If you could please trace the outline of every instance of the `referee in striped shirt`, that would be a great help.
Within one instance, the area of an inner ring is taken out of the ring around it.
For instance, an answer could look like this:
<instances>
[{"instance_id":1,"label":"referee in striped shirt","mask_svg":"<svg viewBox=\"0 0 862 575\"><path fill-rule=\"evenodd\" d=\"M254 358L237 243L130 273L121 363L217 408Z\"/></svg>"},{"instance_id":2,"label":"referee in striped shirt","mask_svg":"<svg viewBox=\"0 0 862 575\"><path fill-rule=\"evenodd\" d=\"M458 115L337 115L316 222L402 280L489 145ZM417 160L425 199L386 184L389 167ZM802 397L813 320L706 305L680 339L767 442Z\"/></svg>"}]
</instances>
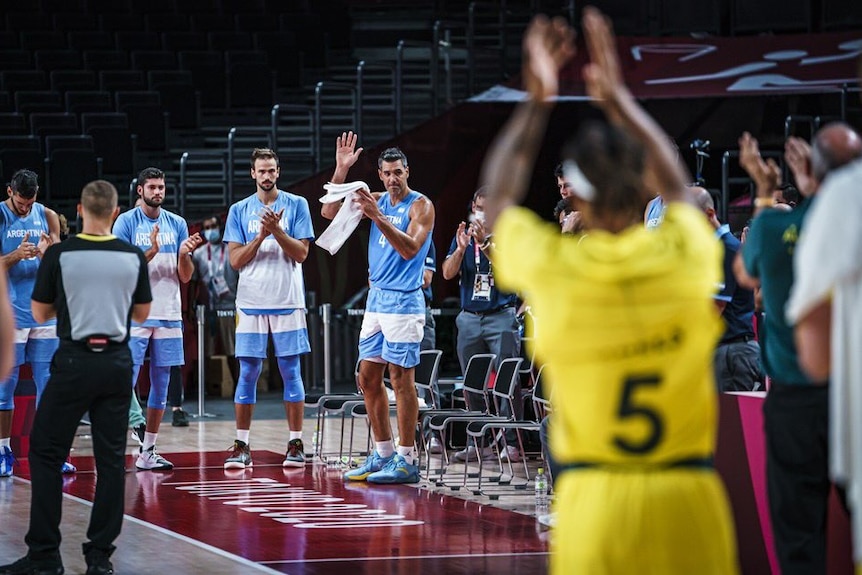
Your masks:
<instances>
[{"instance_id":1,"label":"referee in striped shirt","mask_svg":"<svg viewBox=\"0 0 862 575\"><path fill-rule=\"evenodd\" d=\"M31 436L30 458L32 493L29 530L25 538L29 554L12 564L0 567L0 574L26 573L63 574L63 566L59 549L62 494L61 465L72 444L79 421L89 411L97 477L94 504L83 550L90 575L114 573L109 558L115 548L113 544L121 529L124 505L124 463L131 388L132 359L128 344L130 320L143 321L147 318L152 299L146 261L141 250L113 236L110 227L119 212L116 189L108 182L99 179L83 187L78 211L83 219L82 233L50 247L43 257L32 296L32 313L39 323L56 316L59 346L51 365L51 375L36 413Z\"/></svg>"}]
</instances>

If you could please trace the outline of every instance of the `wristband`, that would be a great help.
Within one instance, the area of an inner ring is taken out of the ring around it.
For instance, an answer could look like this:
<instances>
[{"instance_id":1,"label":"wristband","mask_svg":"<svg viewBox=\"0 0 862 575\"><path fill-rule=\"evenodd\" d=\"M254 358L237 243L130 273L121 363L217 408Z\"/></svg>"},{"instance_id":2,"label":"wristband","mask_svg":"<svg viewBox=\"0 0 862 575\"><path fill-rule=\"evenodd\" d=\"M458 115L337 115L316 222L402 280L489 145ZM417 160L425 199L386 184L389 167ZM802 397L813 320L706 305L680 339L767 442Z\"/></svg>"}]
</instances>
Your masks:
<instances>
[{"instance_id":1,"label":"wristband","mask_svg":"<svg viewBox=\"0 0 862 575\"><path fill-rule=\"evenodd\" d=\"M768 197L769 198L761 197L756 197L754 200L754 206L760 208L764 208L771 207L775 206L776 202L774 198Z\"/></svg>"}]
</instances>

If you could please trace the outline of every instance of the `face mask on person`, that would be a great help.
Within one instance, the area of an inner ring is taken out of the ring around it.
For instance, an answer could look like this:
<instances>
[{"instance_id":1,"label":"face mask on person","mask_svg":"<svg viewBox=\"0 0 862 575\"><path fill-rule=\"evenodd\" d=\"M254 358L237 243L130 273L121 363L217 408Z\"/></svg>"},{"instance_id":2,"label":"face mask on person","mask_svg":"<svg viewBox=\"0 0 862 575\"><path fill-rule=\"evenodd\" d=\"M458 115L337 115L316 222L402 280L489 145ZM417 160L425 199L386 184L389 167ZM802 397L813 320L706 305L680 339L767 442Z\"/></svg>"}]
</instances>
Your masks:
<instances>
[{"instance_id":1,"label":"face mask on person","mask_svg":"<svg viewBox=\"0 0 862 575\"><path fill-rule=\"evenodd\" d=\"M217 243L221 238L219 229L207 229L203 231L203 235L205 239L211 243Z\"/></svg>"}]
</instances>

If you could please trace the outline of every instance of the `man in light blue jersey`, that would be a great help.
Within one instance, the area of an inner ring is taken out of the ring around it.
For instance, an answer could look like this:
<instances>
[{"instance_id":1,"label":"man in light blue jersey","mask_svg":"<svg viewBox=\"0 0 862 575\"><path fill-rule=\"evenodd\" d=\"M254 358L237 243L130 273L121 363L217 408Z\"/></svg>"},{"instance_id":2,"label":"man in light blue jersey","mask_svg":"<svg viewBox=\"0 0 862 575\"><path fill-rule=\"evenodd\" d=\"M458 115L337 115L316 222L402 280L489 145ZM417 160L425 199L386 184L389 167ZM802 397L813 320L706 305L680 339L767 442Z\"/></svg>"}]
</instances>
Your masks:
<instances>
[{"instance_id":1,"label":"man in light blue jersey","mask_svg":"<svg viewBox=\"0 0 862 575\"><path fill-rule=\"evenodd\" d=\"M117 237L143 250L148 263L148 270L153 296L153 303L147 320L142 323L133 322L129 342L134 365L132 385L135 385L148 348L150 353L150 389L147 408L146 429L136 465L137 470L167 471L173 468L173 464L157 453L155 445L166 405L171 367L184 364L180 285L189 281L194 270L191 254L204 242L198 233L189 236L187 223L183 218L162 208L166 191L164 171L151 167L141 171L137 180L137 193L142 201L138 206L120 215L114 223L113 232Z\"/></svg>"},{"instance_id":2,"label":"man in light blue jersey","mask_svg":"<svg viewBox=\"0 0 862 575\"><path fill-rule=\"evenodd\" d=\"M417 483L419 479L414 442L418 413L418 399L414 384L415 367L419 362L420 345L424 335L425 303L422 290L425 259L430 245L435 216L434 205L425 195L409 188L409 169L406 155L399 148L389 148L378 157L378 175L387 191L371 193L363 189L355 190L352 200L372 222L369 240L369 292L359 340L359 379L376 448L362 466L345 474L346 480L376 483ZM350 168L357 160L362 150L356 148L357 136L350 131L337 138L336 169L331 182L344 183ZM389 418L389 406L383 378L387 364L396 399L399 446L395 447ZM341 207L336 202L322 205L321 214L331 220Z\"/></svg>"},{"instance_id":3,"label":"man in light blue jersey","mask_svg":"<svg viewBox=\"0 0 862 575\"><path fill-rule=\"evenodd\" d=\"M39 188L37 174L26 169L16 171L7 187L8 198L0 205L0 246L3 268L8 274L9 292L15 319L15 365L9 377L0 384L0 477L12 476L15 459L11 449L11 430L14 405L14 394L18 381L19 367L26 362L31 366L38 404L49 377L50 363L58 344L55 318L40 324L34 319L30 307L30 300L41 259L48 247L59 240L60 227L58 214L36 201ZM63 473L75 473L75 467L68 462L63 464Z\"/></svg>"},{"instance_id":4,"label":"man in light blue jersey","mask_svg":"<svg viewBox=\"0 0 862 575\"><path fill-rule=\"evenodd\" d=\"M235 352L239 365L239 379L235 393L236 440L224 465L224 469L243 469L253 466L249 444L250 427L256 400L256 387L267 352L268 336L272 334L273 344L284 386L283 398L289 429L289 439L282 467L302 467L306 464L302 434L305 395L300 366L300 355L310 351L306 321L305 298L302 264L308 256L309 244L314 238L309 208L306 198L277 189L276 184L280 171L278 157L271 149L261 148L254 150L251 157L251 176L256 184L256 193L230 206L223 240L228 244L230 265L240 273L236 296L237 318Z\"/></svg>"}]
</instances>

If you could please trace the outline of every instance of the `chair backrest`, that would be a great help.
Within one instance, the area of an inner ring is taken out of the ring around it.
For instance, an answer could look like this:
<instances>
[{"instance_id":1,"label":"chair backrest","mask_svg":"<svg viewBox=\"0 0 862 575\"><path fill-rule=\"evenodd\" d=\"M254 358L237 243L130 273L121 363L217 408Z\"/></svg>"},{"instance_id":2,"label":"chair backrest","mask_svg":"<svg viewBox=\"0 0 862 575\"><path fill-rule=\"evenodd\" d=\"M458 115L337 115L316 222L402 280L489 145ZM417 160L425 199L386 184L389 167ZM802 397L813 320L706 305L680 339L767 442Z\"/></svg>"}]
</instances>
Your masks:
<instances>
[{"instance_id":1,"label":"chair backrest","mask_svg":"<svg viewBox=\"0 0 862 575\"><path fill-rule=\"evenodd\" d=\"M436 395L433 390L437 383L439 367L443 351L435 349L420 351L419 364L415 367L414 381L415 387L422 392L420 395L430 396L433 408L437 409L441 407L436 404Z\"/></svg>"},{"instance_id":2,"label":"chair backrest","mask_svg":"<svg viewBox=\"0 0 862 575\"><path fill-rule=\"evenodd\" d=\"M80 197L82 187L92 180L101 178L101 161L92 149L80 148L78 149L58 149L51 152L46 168L46 187L50 195L48 199L59 200L74 200Z\"/></svg>"},{"instance_id":3,"label":"chair backrest","mask_svg":"<svg viewBox=\"0 0 862 575\"><path fill-rule=\"evenodd\" d=\"M115 107L117 112L124 112L128 106L142 104L153 104L161 107L161 97L158 91L116 91L114 95L115 101Z\"/></svg>"},{"instance_id":4,"label":"chair backrest","mask_svg":"<svg viewBox=\"0 0 862 575\"><path fill-rule=\"evenodd\" d=\"M45 90L49 87L49 83L46 78L46 73L41 70L12 70L0 72L0 87L5 90L12 92L22 90Z\"/></svg>"},{"instance_id":5,"label":"chair backrest","mask_svg":"<svg viewBox=\"0 0 862 575\"><path fill-rule=\"evenodd\" d=\"M54 135L46 136L45 141L45 149L46 157L52 157L55 151L60 150L82 149L94 151L94 142L92 136L79 134L77 135Z\"/></svg>"},{"instance_id":6,"label":"chair backrest","mask_svg":"<svg viewBox=\"0 0 862 575\"><path fill-rule=\"evenodd\" d=\"M535 383L535 348L533 338L526 337L521 339L521 348L522 356L525 360L521 365L519 369L522 385L531 388Z\"/></svg>"},{"instance_id":7,"label":"chair backrest","mask_svg":"<svg viewBox=\"0 0 862 575\"><path fill-rule=\"evenodd\" d=\"M499 400L514 400L520 379L520 368L525 359L521 357L509 357L500 362L500 366L497 370L497 376L494 382L494 387L493 396Z\"/></svg>"},{"instance_id":8,"label":"chair backrest","mask_svg":"<svg viewBox=\"0 0 862 575\"><path fill-rule=\"evenodd\" d=\"M24 114L12 112L7 112L3 113L0 113L0 134L11 135L27 135L28 132Z\"/></svg>"},{"instance_id":9,"label":"chair backrest","mask_svg":"<svg viewBox=\"0 0 862 575\"><path fill-rule=\"evenodd\" d=\"M147 72L148 85L150 90L157 90L161 85L168 84L193 84L193 77L190 71L175 69L151 70Z\"/></svg>"},{"instance_id":10,"label":"chair backrest","mask_svg":"<svg viewBox=\"0 0 862 575\"><path fill-rule=\"evenodd\" d=\"M49 71L56 69L80 69L82 64L81 52L78 50L70 50L64 49L52 50L36 50L34 56L34 61L37 68L42 70Z\"/></svg>"},{"instance_id":11,"label":"chair backrest","mask_svg":"<svg viewBox=\"0 0 862 575\"><path fill-rule=\"evenodd\" d=\"M165 150L167 141L167 128L163 110L160 104L129 104L120 109L127 114L130 129L137 137L137 147L141 150Z\"/></svg>"},{"instance_id":12,"label":"chair backrest","mask_svg":"<svg viewBox=\"0 0 862 575\"><path fill-rule=\"evenodd\" d=\"M473 394L481 399L484 404L487 412L489 406L486 391L492 369L496 358L496 354L474 354L468 361L464 376L464 384L463 391L466 400L469 394ZM467 400L467 406L471 405L471 401Z\"/></svg>"},{"instance_id":13,"label":"chair backrest","mask_svg":"<svg viewBox=\"0 0 862 575\"><path fill-rule=\"evenodd\" d=\"M95 72L86 70L52 70L50 73L50 82L52 90L60 92L91 90L95 90L97 85Z\"/></svg>"},{"instance_id":14,"label":"chair backrest","mask_svg":"<svg viewBox=\"0 0 862 575\"><path fill-rule=\"evenodd\" d=\"M354 378L355 384L357 388L357 392L361 394L362 390L359 379L360 366L362 361L363 360L358 358L355 364L354 369Z\"/></svg>"},{"instance_id":15,"label":"chair backrest","mask_svg":"<svg viewBox=\"0 0 862 575\"><path fill-rule=\"evenodd\" d=\"M80 50L112 50L114 46L114 39L112 34L105 32L93 30L77 30L68 32L68 44L71 49Z\"/></svg>"},{"instance_id":16,"label":"chair backrest","mask_svg":"<svg viewBox=\"0 0 862 575\"><path fill-rule=\"evenodd\" d=\"M23 149L41 151L41 146L39 138L33 135L10 135L8 136L0 136L0 151L8 149L15 149L19 150Z\"/></svg>"},{"instance_id":17,"label":"chair backrest","mask_svg":"<svg viewBox=\"0 0 862 575\"><path fill-rule=\"evenodd\" d=\"M35 147L19 148L7 147L0 142L0 165L2 165L2 172L0 172L0 176L4 182L8 182L15 171L23 167L33 170L42 177L45 173L44 162L44 155L39 148L38 138L32 137L35 142Z\"/></svg>"},{"instance_id":18,"label":"chair backrest","mask_svg":"<svg viewBox=\"0 0 862 575\"><path fill-rule=\"evenodd\" d=\"M93 138L94 150L98 157L102 157L102 168L104 174L126 174L134 172L134 165L135 141L128 127L113 125L98 125L88 127L86 134Z\"/></svg>"},{"instance_id":19,"label":"chair backrest","mask_svg":"<svg viewBox=\"0 0 862 575\"><path fill-rule=\"evenodd\" d=\"M17 91L14 96L15 106L15 111L27 114L35 112L65 112L60 93L52 91Z\"/></svg>"},{"instance_id":20,"label":"chair backrest","mask_svg":"<svg viewBox=\"0 0 862 575\"><path fill-rule=\"evenodd\" d=\"M111 112L113 111L112 93L105 91L91 90L93 91L70 91L65 93L65 101L66 111L70 113L88 113Z\"/></svg>"},{"instance_id":21,"label":"chair backrest","mask_svg":"<svg viewBox=\"0 0 862 575\"><path fill-rule=\"evenodd\" d=\"M113 92L124 91L142 91L146 89L146 80L144 72L140 70L103 70L99 72L99 83L100 89Z\"/></svg>"},{"instance_id":22,"label":"chair backrest","mask_svg":"<svg viewBox=\"0 0 862 575\"><path fill-rule=\"evenodd\" d=\"M78 120L76 114L62 113L30 113L30 130L32 134L42 138L53 135L71 135L80 134L78 127Z\"/></svg>"},{"instance_id":23,"label":"chair backrest","mask_svg":"<svg viewBox=\"0 0 862 575\"><path fill-rule=\"evenodd\" d=\"M121 50L107 49L109 50L85 50L83 55L85 69L97 71L108 70L123 70L128 69L129 63L128 53Z\"/></svg>"},{"instance_id":24,"label":"chair backrest","mask_svg":"<svg viewBox=\"0 0 862 575\"><path fill-rule=\"evenodd\" d=\"M109 112L107 113L84 113L80 115L82 132L86 134L89 128L106 126L121 127L128 127L128 118L126 114L122 113Z\"/></svg>"},{"instance_id":25,"label":"chair backrest","mask_svg":"<svg viewBox=\"0 0 862 575\"><path fill-rule=\"evenodd\" d=\"M550 410L550 398L544 377L545 364L538 368L532 393L532 399L534 407L534 412L538 421L540 421L547 415Z\"/></svg>"},{"instance_id":26,"label":"chair backrest","mask_svg":"<svg viewBox=\"0 0 862 575\"><path fill-rule=\"evenodd\" d=\"M156 70L175 70L177 67L177 60L175 52L163 50L134 50L130 55L132 68L145 71Z\"/></svg>"},{"instance_id":27,"label":"chair backrest","mask_svg":"<svg viewBox=\"0 0 862 575\"><path fill-rule=\"evenodd\" d=\"M207 46L207 39L205 33L179 30L167 31L162 33L162 45L164 49L176 52L191 50L206 50Z\"/></svg>"}]
</instances>

